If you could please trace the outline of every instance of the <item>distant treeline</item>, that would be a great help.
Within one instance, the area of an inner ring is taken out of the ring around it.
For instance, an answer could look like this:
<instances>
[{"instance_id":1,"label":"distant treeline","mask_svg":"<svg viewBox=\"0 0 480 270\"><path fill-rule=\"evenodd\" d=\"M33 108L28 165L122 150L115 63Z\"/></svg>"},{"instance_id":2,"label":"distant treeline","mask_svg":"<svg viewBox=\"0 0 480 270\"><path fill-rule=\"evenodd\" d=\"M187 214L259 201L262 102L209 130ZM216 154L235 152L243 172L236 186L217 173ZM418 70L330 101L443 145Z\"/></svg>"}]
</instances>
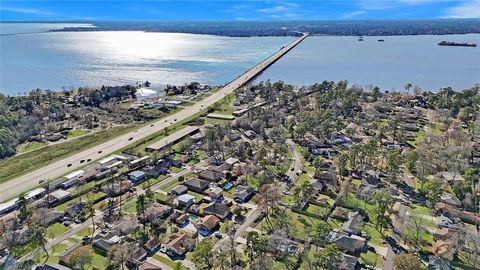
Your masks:
<instances>
[{"instance_id":1,"label":"distant treeline","mask_svg":"<svg viewBox=\"0 0 480 270\"><path fill-rule=\"evenodd\" d=\"M348 35L377 36L400 35L436 35L455 34L480 33L480 19L444 19L440 20L432 20L370 21L278 21L248 21L212 22L176 21L172 22L162 21L117 21L113 22L103 21L95 21L89 22L97 27L70 27L54 31L136 31L159 32L172 32L229 36L297 36L304 32L308 32L315 35Z\"/></svg>"}]
</instances>

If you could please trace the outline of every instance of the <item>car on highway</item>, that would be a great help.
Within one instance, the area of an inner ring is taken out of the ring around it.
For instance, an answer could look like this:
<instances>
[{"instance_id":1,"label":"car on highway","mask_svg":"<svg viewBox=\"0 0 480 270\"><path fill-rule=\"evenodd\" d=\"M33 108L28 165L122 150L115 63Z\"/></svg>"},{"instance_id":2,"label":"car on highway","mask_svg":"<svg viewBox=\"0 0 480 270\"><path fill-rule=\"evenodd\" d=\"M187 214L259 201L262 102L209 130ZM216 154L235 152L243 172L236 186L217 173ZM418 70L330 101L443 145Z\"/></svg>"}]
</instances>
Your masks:
<instances>
[{"instance_id":1,"label":"car on highway","mask_svg":"<svg viewBox=\"0 0 480 270\"><path fill-rule=\"evenodd\" d=\"M153 127L154 125L155 124L151 124L150 127Z\"/></svg>"},{"instance_id":2,"label":"car on highway","mask_svg":"<svg viewBox=\"0 0 480 270\"><path fill-rule=\"evenodd\" d=\"M128 139L129 141L133 140L133 137L131 137Z\"/></svg>"},{"instance_id":3,"label":"car on highway","mask_svg":"<svg viewBox=\"0 0 480 270\"><path fill-rule=\"evenodd\" d=\"M66 167L71 167L73 165L70 163L66 165L68 166Z\"/></svg>"},{"instance_id":4,"label":"car on highway","mask_svg":"<svg viewBox=\"0 0 480 270\"><path fill-rule=\"evenodd\" d=\"M80 159L80 163L84 163L86 161L82 159L81 161Z\"/></svg>"},{"instance_id":5,"label":"car on highway","mask_svg":"<svg viewBox=\"0 0 480 270\"><path fill-rule=\"evenodd\" d=\"M92 159L87 159L87 162L90 162L91 160Z\"/></svg>"},{"instance_id":6,"label":"car on highway","mask_svg":"<svg viewBox=\"0 0 480 270\"><path fill-rule=\"evenodd\" d=\"M98 151L98 154L101 154L102 152L102 150Z\"/></svg>"}]
</instances>

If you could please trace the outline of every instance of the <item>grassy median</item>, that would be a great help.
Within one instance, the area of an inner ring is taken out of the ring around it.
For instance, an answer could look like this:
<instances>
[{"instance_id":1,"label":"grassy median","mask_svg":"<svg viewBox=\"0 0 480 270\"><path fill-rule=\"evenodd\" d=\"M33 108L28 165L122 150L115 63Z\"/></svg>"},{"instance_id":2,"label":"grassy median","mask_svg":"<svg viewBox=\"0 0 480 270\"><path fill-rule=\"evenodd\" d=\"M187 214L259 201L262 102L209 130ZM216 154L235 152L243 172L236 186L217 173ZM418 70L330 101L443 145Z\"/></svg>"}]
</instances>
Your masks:
<instances>
[{"instance_id":1,"label":"grassy median","mask_svg":"<svg viewBox=\"0 0 480 270\"><path fill-rule=\"evenodd\" d=\"M38 149L0 161L0 183L5 182L39 168L47 165L68 155L71 155L94 146L98 145L118 136L134 130L139 127L136 125L131 125L126 127L118 127L97 132L62 143L56 144Z\"/></svg>"}]
</instances>

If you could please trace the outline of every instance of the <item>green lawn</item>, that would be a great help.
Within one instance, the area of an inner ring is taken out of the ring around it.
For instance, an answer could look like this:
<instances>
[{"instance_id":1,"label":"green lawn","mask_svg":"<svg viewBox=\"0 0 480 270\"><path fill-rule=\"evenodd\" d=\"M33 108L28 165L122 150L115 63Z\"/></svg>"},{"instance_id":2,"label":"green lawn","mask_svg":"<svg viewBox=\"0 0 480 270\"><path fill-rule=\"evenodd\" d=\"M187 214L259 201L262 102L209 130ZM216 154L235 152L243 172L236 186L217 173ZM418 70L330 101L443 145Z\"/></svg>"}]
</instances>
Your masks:
<instances>
[{"instance_id":1,"label":"green lawn","mask_svg":"<svg viewBox=\"0 0 480 270\"><path fill-rule=\"evenodd\" d=\"M20 258L36 249L37 247L37 243L33 241L31 241L26 244L22 245L18 245L11 248L10 251L12 255L16 258Z\"/></svg>"},{"instance_id":2,"label":"green lawn","mask_svg":"<svg viewBox=\"0 0 480 270\"><path fill-rule=\"evenodd\" d=\"M78 129L80 130L73 130L69 131L68 135L67 133L67 138L69 139L73 138L90 133L90 130Z\"/></svg>"},{"instance_id":3,"label":"green lawn","mask_svg":"<svg viewBox=\"0 0 480 270\"><path fill-rule=\"evenodd\" d=\"M368 215L371 222L374 223L376 222L375 210L376 206L358 198L354 195L352 193L348 193L342 200L342 203L344 207L352 209L361 209L365 210Z\"/></svg>"},{"instance_id":4,"label":"green lawn","mask_svg":"<svg viewBox=\"0 0 480 270\"><path fill-rule=\"evenodd\" d=\"M66 232L68 229L67 227L60 223L54 223L47 228L47 235L48 237L53 239Z\"/></svg>"},{"instance_id":5,"label":"green lawn","mask_svg":"<svg viewBox=\"0 0 480 270\"><path fill-rule=\"evenodd\" d=\"M370 238L369 243L371 243L378 246L385 246L382 234L376 229L374 225L368 223L363 225L362 231L366 233L369 237Z\"/></svg>"},{"instance_id":6,"label":"green lawn","mask_svg":"<svg viewBox=\"0 0 480 270\"><path fill-rule=\"evenodd\" d=\"M284 258L279 260L273 259L267 263L267 268L270 269L288 270L293 269L293 267L294 265L295 267L297 258L293 256L288 256Z\"/></svg>"},{"instance_id":7,"label":"green lawn","mask_svg":"<svg viewBox=\"0 0 480 270\"><path fill-rule=\"evenodd\" d=\"M93 268L100 269L104 269L108 266L107 259L107 258L95 252L95 251L92 246L88 246L89 251L90 249L91 254L91 258L87 265L86 269L95 269Z\"/></svg>"},{"instance_id":8,"label":"green lawn","mask_svg":"<svg viewBox=\"0 0 480 270\"><path fill-rule=\"evenodd\" d=\"M282 202L286 203L287 204L293 205L295 203L294 198L292 195L284 195L282 198Z\"/></svg>"},{"instance_id":9,"label":"green lawn","mask_svg":"<svg viewBox=\"0 0 480 270\"><path fill-rule=\"evenodd\" d=\"M300 174L300 175L297 179L295 183L295 185L301 185L305 183L310 183L311 178L310 175L303 173L304 174Z\"/></svg>"},{"instance_id":10,"label":"green lawn","mask_svg":"<svg viewBox=\"0 0 480 270\"><path fill-rule=\"evenodd\" d=\"M294 238L303 240L305 238L308 228L310 228L315 219L308 216L295 213L290 210L284 211L285 216L285 220L290 224L291 233ZM256 228L262 231L267 232L274 230L279 226L279 220L277 216L275 217L265 218L258 224Z\"/></svg>"},{"instance_id":11,"label":"green lawn","mask_svg":"<svg viewBox=\"0 0 480 270\"><path fill-rule=\"evenodd\" d=\"M360 262L367 265L371 265L376 267L377 268L382 268L383 266L384 260L382 256L377 254L370 251L366 252L368 253L364 253L360 254L360 259L359 257Z\"/></svg>"},{"instance_id":12,"label":"green lawn","mask_svg":"<svg viewBox=\"0 0 480 270\"><path fill-rule=\"evenodd\" d=\"M75 235L81 238L85 236L91 236L93 231L92 227L87 227L83 229L76 233Z\"/></svg>"},{"instance_id":13,"label":"green lawn","mask_svg":"<svg viewBox=\"0 0 480 270\"><path fill-rule=\"evenodd\" d=\"M19 153L22 153L34 150L45 146L49 144L46 142L28 142L21 145L17 148Z\"/></svg>"},{"instance_id":14,"label":"green lawn","mask_svg":"<svg viewBox=\"0 0 480 270\"><path fill-rule=\"evenodd\" d=\"M49 263L58 263L59 261L59 255L65 251L68 247L66 244L58 244L53 247L53 249L49 250L49 257L47 261ZM43 263L47 257L46 256L45 252L41 251L42 252L39 252L35 259L35 261L39 263Z\"/></svg>"},{"instance_id":15,"label":"green lawn","mask_svg":"<svg viewBox=\"0 0 480 270\"><path fill-rule=\"evenodd\" d=\"M156 253L153 257L153 258L162 263L163 263L168 266L172 268L175 268L177 264L177 262L175 262L168 258L161 256L157 254ZM188 268L182 265L180 268L182 270L188 270Z\"/></svg>"},{"instance_id":16,"label":"green lawn","mask_svg":"<svg viewBox=\"0 0 480 270\"><path fill-rule=\"evenodd\" d=\"M333 229L340 229L342 227L343 223L341 220L334 218L328 218L327 222L331 227Z\"/></svg>"},{"instance_id":17,"label":"green lawn","mask_svg":"<svg viewBox=\"0 0 480 270\"><path fill-rule=\"evenodd\" d=\"M194 192L193 192L189 190L189 191L186 193L195 197L195 202L199 202L203 197L204 196L198 193Z\"/></svg>"},{"instance_id":18,"label":"green lawn","mask_svg":"<svg viewBox=\"0 0 480 270\"><path fill-rule=\"evenodd\" d=\"M122 208L123 208L123 212L127 214L135 215L137 213L136 210L136 199L133 199L124 204Z\"/></svg>"},{"instance_id":19,"label":"green lawn","mask_svg":"<svg viewBox=\"0 0 480 270\"><path fill-rule=\"evenodd\" d=\"M328 208L312 204L308 204L308 205L305 210L306 212L318 215L320 216L324 216L328 214L329 210Z\"/></svg>"}]
</instances>

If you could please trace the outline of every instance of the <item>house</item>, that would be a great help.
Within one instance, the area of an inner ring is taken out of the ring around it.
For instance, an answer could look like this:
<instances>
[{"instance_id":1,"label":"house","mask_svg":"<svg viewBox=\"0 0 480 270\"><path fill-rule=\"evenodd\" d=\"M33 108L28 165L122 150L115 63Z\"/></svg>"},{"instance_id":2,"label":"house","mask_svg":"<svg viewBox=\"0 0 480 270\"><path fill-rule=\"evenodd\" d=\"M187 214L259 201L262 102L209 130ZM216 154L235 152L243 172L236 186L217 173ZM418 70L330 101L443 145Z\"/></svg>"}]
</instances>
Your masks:
<instances>
[{"instance_id":1,"label":"house","mask_svg":"<svg viewBox=\"0 0 480 270\"><path fill-rule=\"evenodd\" d=\"M374 188L378 187L379 183L379 178L377 173L373 170L369 170L367 171L362 173L362 181L361 179L362 186L370 187Z\"/></svg>"},{"instance_id":2,"label":"house","mask_svg":"<svg viewBox=\"0 0 480 270\"><path fill-rule=\"evenodd\" d=\"M137 269L142 263L142 262L146 260L148 254L146 250L143 248L139 246L135 248L134 247L133 252L129 253L129 255L126 263L129 268L132 269Z\"/></svg>"},{"instance_id":3,"label":"house","mask_svg":"<svg viewBox=\"0 0 480 270\"><path fill-rule=\"evenodd\" d=\"M143 245L144 249L149 253L147 254L152 254L156 253L159 249L161 245L159 238L156 236L152 236L154 237L150 237L150 239Z\"/></svg>"},{"instance_id":4,"label":"house","mask_svg":"<svg viewBox=\"0 0 480 270\"><path fill-rule=\"evenodd\" d=\"M154 205L149 207L145 209L145 218L150 222L154 221L156 219L165 219L172 214L173 210L173 208L169 206L165 205L158 204L154 204ZM140 215L139 218L143 220L143 215Z\"/></svg>"},{"instance_id":5,"label":"house","mask_svg":"<svg viewBox=\"0 0 480 270\"><path fill-rule=\"evenodd\" d=\"M50 198L50 203L60 203L67 200L70 196L71 195L70 192L63 190L59 189L54 191L49 194Z\"/></svg>"},{"instance_id":6,"label":"house","mask_svg":"<svg viewBox=\"0 0 480 270\"><path fill-rule=\"evenodd\" d=\"M436 217L435 216L434 220L437 227L451 228L455 228L456 227L456 223L455 225L452 220L447 217L441 215Z\"/></svg>"},{"instance_id":7,"label":"house","mask_svg":"<svg viewBox=\"0 0 480 270\"><path fill-rule=\"evenodd\" d=\"M324 185L328 185L333 187L337 187L338 186L337 177L336 173L332 171L325 171L323 172L319 172L314 175L314 178L319 181Z\"/></svg>"},{"instance_id":8,"label":"house","mask_svg":"<svg viewBox=\"0 0 480 270\"><path fill-rule=\"evenodd\" d=\"M164 175L168 174L168 168L158 165L157 165L153 167L146 170L145 169L146 174L147 174L151 177L158 177L160 175Z\"/></svg>"},{"instance_id":9,"label":"house","mask_svg":"<svg viewBox=\"0 0 480 270\"><path fill-rule=\"evenodd\" d=\"M145 179L146 177L146 173L142 171L137 171L139 170L135 171L134 171L128 174L128 179L134 183L137 183Z\"/></svg>"},{"instance_id":10,"label":"house","mask_svg":"<svg viewBox=\"0 0 480 270\"><path fill-rule=\"evenodd\" d=\"M203 180L205 180L211 182L216 182L220 181L223 177L223 173L211 170L202 170L199 174L198 172L198 177Z\"/></svg>"},{"instance_id":11,"label":"house","mask_svg":"<svg viewBox=\"0 0 480 270\"><path fill-rule=\"evenodd\" d=\"M189 219L188 215L184 214L182 214L173 221L178 225L178 226L183 227L188 224Z\"/></svg>"},{"instance_id":12,"label":"house","mask_svg":"<svg viewBox=\"0 0 480 270\"><path fill-rule=\"evenodd\" d=\"M3 203L0 203L0 214L3 214L13 210L17 207L17 204L18 198L15 198Z\"/></svg>"},{"instance_id":13,"label":"house","mask_svg":"<svg viewBox=\"0 0 480 270\"><path fill-rule=\"evenodd\" d=\"M220 219L213 215L206 215L206 216L200 219L196 225L197 230L198 228L198 233L203 236L206 236L210 234L220 223Z\"/></svg>"},{"instance_id":14,"label":"house","mask_svg":"<svg viewBox=\"0 0 480 270\"><path fill-rule=\"evenodd\" d=\"M446 241L450 239L451 239L452 235L449 228L436 228L433 233L433 236L437 239Z\"/></svg>"},{"instance_id":15,"label":"house","mask_svg":"<svg viewBox=\"0 0 480 270\"><path fill-rule=\"evenodd\" d=\"M272 254L275 258L279 259L283 259L284 258L288 255L295 255L295 254L298 250L297 243L281 235L276 235L274 234L269 236L268 240L268 244L267 248L268 252Z\"/></svg>"},{"instance_id":16,"label":"house","mask_svg":"<svg viewBox=\"0 0 480 270\"><path fill-rule=\"evenodd\" d=\"M230 166L232 166L238 163L239 161L239 159L231 157L227 159L226 158L225 163L228 164Z\"/></svg>"},{"instance_id":17,"label":"house","mask_svg":"<svg viewBox=\"0 0 480 270\"><path fill-rule=\"evenodd\" d=\"M256 135L256 133L252 130L246 130L244 133L247 138L251 140L255 139Z\"/></svg>"},{"instance_id":18,"label":"house","mask_svg":"<svg viewBox=\"0 0 480 270\"><path fill-rule=\"evenodd\" d=\"M356 234L357 235L361 233L361 229L363 224L363 216L359 213L361 212L355 211L357 212L350 212L348 215L348 219L342 226L342 230L348 233Z\"/></svg>"},{"instance_id":19,"label":"house","mask_svg":"<svg viewBox=\"0 0 480 270\"><path fill-rule=\"evenodd\" d=\"M121 239L117 234L113 232L108 232L110 233L101 233L96 236L92 244L93 247L100 253L106 255L110 250L113 245L120 243Z\"/></svg>"},{"instance_id":20,"label":"house","mask_svg":"<svg viewBox=\"0 0 480 270\"><path fill-rule=\"evenodd\" d=\"M254 193L253 194L253 189L248 186L238 185L234 194L234 198L235 202L239 203L243 203L246 202L251 199Z\"/></svg>"},{"instance_id":21,"label":"house","mask_svg":"<svg viewBox=\"0 0 480 270\"><path fill-rule=\"evenodd\" d=\"M190 190L194 192L201 193L209 187L209 182L199 179L191 179L186 181L182 184L184 185Z\"/></svg>"},{"instance_id":22,"label":"house","mask_svg":"<svg viewBox=\"0 0 480 270\"><path fill-rule=\"evenodd\" d=\"M52 263L48 263L46 264L37 266L33 269L38 270L72 270L71 268L58 264Z\"/></svg>"},{"instance_id":23,"label":"house","mask_svg":"<svg viewBox=\"0 0 480 270\"><path fill-rule=\"evenodd\" d=\"M355 235L344 235L336 232L332 232L328 235L327 239L329 243L334 243L342 250L347 251L345 252L355 253L363 251L367 249L367 242L365 238Z\"/></svg>"},{"instance_id":24,"label":"house","mask_svg":"<svg viewBox=\"0 0 480 270\"><path fill-rule=\"evenodd\" d=\"M187 252L191 251L194 245L194 240L190 238L187 235L183 234L179 234L177 233L170 236L168 241L165 245L167 254L172 257L183 257Z\"/></svg>"},{"instance_id":25,"label":"house","mask_svg":"<svg viewBox=\"0 0 480 270\"><path fill-rule=\"evenodd\" d=\"M203 210L203 214L209 215L210 214L214 215L223 220L224 219L230 214L230 208L227 206L221 203L217 203L215 202L207 205Z\"/></svg>"},{"instance_id":26,"label":"house","mask_svg":"<svg viewBox=\"0 0 480 270\"><path fill-rule=\"evenodd\" d=\"M331 217L334 218L339 219L345 221L347 221L349 217L350 212L351 211L346 208L342 208L344 207L337 206L333 211L331 214Z\"/></svg>"},{"instance_id":27,"label":"house","mask_svg":"<svg viewBox=\"0 0 480 270\"><path fill-rule=\"evenodd\" d=\"M223 189L219 187L211 187L207 192L208 196L212 198L213 201L222 201L223 199Z\"/></svg>"},{"instance_id":28,"label":"house","mask_svg":"<svg viewBox=\"0 0 480 270\"><path fill-rule=\"evenodd\" d=\"M440 200L445 203L458 207L459 207L463 204L461 202L454 194L444 193L443 195L442 193Z\"/></svg>"},{"instance_id":29,"label":"house","mask_svg":"<svg viewBox=\"0 0 480 270\"><path fill-rule=\"evenodd\" d=\"M235 130L231 130L227 135L231 141L236 141L240 139L241 139L241 133L239 131Z\"/></svg>"},{"instance_id":30,"label":"house","mask_svg":"<svg viewBox=\"0 0 480 270\"><path fill-rule=\"evenodd\" d=\"M186 194L188 190L188 188L187 187L183 185L180 185L172 189L169 193L170 194L175 196L179 196L183 194Z\"/></svg>"},{"instance_id":31,"label":"house","mask_svg":"<svg viewBox=\"0 0 480 270\"><path fill-rule=\"evenodd\" d=\"M127 219L119 223L115 226L115 230L119 232L122 235L127 235L135 231L138 227L138 223L137 219L133 218L129 218L131 219Z\"/></svg>"},{"instance_id":32,"label":"house","mask_svg":"<svg viewBox=\"0 0 480 270\"><path fill-rule=\"evenodd\" d=\"M59 255L59 264L65 266L69 265L69 261L72 254L78 249L83 246L83 243L80 241L71 246Z\"/></svg>"},{"instance_id":33,"label":"house","mask_svg":"<svg viewBox=\"0 0 480 270\"><path fill-rule=\"evenodd\" d=\"M69 203L68 207L64 210L65 215L68 216L73 217L77 217L83 210L86 206L86 202L81 202L81 201L79 202L75 202Z\"/></svg>"},{"instance_id":34,"label":"house","mask_svg":"<svg viewBox=\"0 0 480 270\"><path fill-rule=\"evenodd\" d=\"M183 194L177 197L178 205L179 206L183 208L187 208L191 206L194 203L195 197L189 194Z\"/></svg>"},{"instance_id":35,"label":"house","mask_svg":"<svg viewBox=\"0 0 480 270\"><path fill-rule=\"evenodd\" d=\"M447 260L441 257L437 256L429 256L428 266L428 270L449 270L451 269L450 262Z\"/></svg>"},{"instance_id":36,"label":"house","mask_svg":"<svg viewBox=\"0 0 480 270\"><path fill-rule=\"evenodd\" d=\"M138 270L162 270L165 269L152 263L147 261L143 261L141 265L138 266Z\"/></svg>"}]
</instances>

